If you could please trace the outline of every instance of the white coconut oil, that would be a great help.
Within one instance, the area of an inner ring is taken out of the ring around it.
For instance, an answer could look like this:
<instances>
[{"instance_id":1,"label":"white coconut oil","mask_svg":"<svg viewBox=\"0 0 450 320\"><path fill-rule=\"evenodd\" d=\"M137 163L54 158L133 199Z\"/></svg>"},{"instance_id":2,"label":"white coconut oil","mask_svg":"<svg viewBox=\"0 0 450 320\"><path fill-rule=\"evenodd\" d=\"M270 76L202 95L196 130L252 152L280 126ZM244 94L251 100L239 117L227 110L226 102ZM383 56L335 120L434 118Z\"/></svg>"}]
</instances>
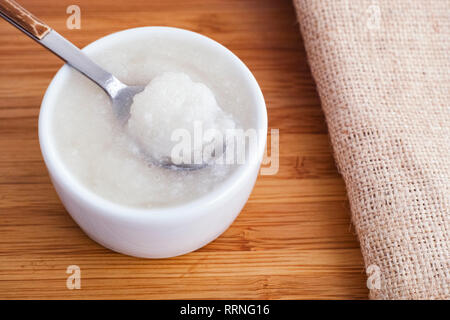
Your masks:
<instances>
[{"instance_id":1,"label":"white coconut oil","mask_svg":"<svg viewBox=\"0 0 450 320\"><path fill-rule=\"evenodd\" d=\"M171 170L150 164L141 157L141 150L136 145L136 141L155 157L168 156L176 143L170 139L174 128L183 128L191 133L193 129L192 125L196 120L204 125L204 129L213 128L221 132L235 128L238 124L244 128L251 126L250 106L252 98L249 94L244 81L238 78L231 67L204 48L192 45L187 41L149 35L146 41L131 41L114 45L98 54L90 55L93 60L128 85L147 84L146 89L135 97L126 126L119 125L112 110L110 99L98 86L73 69L58 96L53 115L52 129L58 155L68 170L86 187L102 197L116 203L136 207L157 207L179 204L193 200L213 190L231 175L236 166L215 164L200 170L191 171Z\"/></svg>"}]
</instances>

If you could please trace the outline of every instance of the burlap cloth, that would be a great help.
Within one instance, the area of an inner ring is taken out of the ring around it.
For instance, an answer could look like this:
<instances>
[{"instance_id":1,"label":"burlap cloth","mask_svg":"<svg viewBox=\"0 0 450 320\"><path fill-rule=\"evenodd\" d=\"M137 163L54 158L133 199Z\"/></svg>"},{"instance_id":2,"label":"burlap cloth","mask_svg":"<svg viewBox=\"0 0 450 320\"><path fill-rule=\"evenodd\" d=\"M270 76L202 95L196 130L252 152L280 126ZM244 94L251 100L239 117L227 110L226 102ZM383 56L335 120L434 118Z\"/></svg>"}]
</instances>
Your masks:
<instances>
[{"instance_id":1,"label":"burlap cloth","mask_svg":"<svg viewBox=\"0 0 450 320\"><path fill-rule=\"evenodd\" d=\"M337 165L345 181L351 206L353 222L357 231L369 278L370 297L377 299L450 299L450 222L450 0L294 0L310 66L316 83L327 122Z\"/></svg>"}]
</instances>

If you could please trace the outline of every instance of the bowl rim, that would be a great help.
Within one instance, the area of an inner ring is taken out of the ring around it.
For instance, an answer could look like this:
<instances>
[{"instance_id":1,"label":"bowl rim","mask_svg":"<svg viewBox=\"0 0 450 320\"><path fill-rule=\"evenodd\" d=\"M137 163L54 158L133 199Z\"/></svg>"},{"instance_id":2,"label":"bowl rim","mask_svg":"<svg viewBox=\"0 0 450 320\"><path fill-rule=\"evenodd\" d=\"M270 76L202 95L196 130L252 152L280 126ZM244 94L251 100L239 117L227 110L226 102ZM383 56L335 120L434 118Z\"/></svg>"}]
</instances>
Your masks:
<instances>
[{"instance_id":1,"label":"bowl rim","mask_svg":"<svg viewBox=\"0 0 450 320\"><path fill-rule=\"evenodd\" d=\"M123 30L107 35L92 42L82 49L86 53L94 52L109 44L118 42L125 37L138 37L153 32L181 33L185 36L195 39L224 52L246 77L256 102L258 133L257 161L247 161L244 165L239 165L233 173L233 177L228 178L223 181L212 191L190 201L165 207L143 208L123 205L104 198L92 191L78 180L63 163L58 155L50 134L51 114L50 107L56 98L58 92L62 86L65 78L69 75L70 67L66 64L60 68L51 81L45 92L40 108L38 129L40 147L46 166L52 177L60 185L71 192L75 197L104 215L125 219L144 220L152 219L156 221L172 221L172 219L193 217L186 212L201 214L200 207L210 206L224 198L241 184L245 184L247 179L251 179L255 169L259 173L259 168L264 152L267 136L267 113L266 106L262 92L254 76L245 64L233 53L221 44L210 38L195 32L179 28L160 26L150 26ZM261 137L261 132L265 133Z\"/></svg>"}]
</instances>

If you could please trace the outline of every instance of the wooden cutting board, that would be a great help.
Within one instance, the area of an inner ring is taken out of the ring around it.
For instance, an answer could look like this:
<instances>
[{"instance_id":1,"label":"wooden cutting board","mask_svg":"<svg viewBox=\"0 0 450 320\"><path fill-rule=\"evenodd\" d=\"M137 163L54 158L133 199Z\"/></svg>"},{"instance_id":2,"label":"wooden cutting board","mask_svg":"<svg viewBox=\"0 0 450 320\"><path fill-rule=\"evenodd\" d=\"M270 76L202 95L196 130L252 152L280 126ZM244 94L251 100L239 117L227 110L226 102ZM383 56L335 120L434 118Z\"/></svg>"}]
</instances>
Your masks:
<instances>
[{"instance_id":1,"label":"wooden cutting board","mask_svg":"<svg viewBox=\"0 0 450 320\"><path fill-rule=\"evenodd\" d=\"M129 28L152 25L180 27L199 32L220 42L237 54L253 72L261 87L267 103L270 128L280 129L280 169L275 176L260 176L248 203L235 222L221 237L198 251L172 259L148 260L125 256L106 249L89 239L77 226L64 209L51 184L39 150L37 125L40 103L47 86L62 62L2 20L0 28L0 298L30 298L71 299L76 298L181 299L185 298L290 299L367 298L366 278L358 242L351 225L350 212L343 181L334 164L325 121L307 61L291 0L165 0L158 1L136 0L95 1L81 0L18 0L21 4L80 47L110 33ZM70 264L81 267L81 290L66 289L66 269ZM68 30L66 7L75 3L81 7L81 30Z\"/></svg>"}]
</instances>

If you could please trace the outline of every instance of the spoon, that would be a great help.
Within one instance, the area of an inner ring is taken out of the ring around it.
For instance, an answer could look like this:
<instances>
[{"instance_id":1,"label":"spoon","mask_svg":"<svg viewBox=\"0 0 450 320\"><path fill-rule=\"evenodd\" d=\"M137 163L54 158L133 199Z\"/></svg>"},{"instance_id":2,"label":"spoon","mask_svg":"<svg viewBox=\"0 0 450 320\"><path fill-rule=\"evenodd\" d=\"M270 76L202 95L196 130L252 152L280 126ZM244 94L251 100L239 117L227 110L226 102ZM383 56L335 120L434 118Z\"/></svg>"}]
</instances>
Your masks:
<instances>
[{"instance_id":1,"label":"spoon","mask_svg":"<svg viewBox=\"0 0 450 320\"><path fill-rule=\"evenodd\" d=\"M111 99L113 110L120 124L126 124L130 116L130 108L133 102L133 97L138 93L144 90L145 86L129 86L120 81L113 75L102 68L94 62L77 47L25 9L16 2L12 0L0 0L0 16L30 37L61 58L69 65L80 72L103 89ZM142 153L145 159L153 164L170 169L195 170L206 167L208 163L194 164L176 164L168 157L161 159L156 159L142 151Z\"/></svg>"}]
</instances>

